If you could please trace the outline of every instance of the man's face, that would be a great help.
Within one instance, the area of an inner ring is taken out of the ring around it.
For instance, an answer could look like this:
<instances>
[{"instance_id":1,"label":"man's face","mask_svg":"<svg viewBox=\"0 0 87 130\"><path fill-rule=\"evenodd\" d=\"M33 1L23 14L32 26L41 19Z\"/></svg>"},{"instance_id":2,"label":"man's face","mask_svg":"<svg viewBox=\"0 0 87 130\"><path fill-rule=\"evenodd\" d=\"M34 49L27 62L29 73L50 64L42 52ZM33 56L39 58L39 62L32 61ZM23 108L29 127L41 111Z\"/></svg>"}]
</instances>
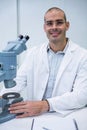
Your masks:
<instances>
[{"instance_id":1,"label":"man's face","mask_svg":"<svg viewBox=\"0 0 87 130\"><path fill-rule=\"evenodd\" d=\"M64 13L60 11L56 10L53 10L49 12L45 15L45 18L44 29L50 42L52 43L56 43L60 41L63 41L66 36L66 31L68 30L69 26L69 22L66 22L64 18Z\"/></svg>"}]
</instances>

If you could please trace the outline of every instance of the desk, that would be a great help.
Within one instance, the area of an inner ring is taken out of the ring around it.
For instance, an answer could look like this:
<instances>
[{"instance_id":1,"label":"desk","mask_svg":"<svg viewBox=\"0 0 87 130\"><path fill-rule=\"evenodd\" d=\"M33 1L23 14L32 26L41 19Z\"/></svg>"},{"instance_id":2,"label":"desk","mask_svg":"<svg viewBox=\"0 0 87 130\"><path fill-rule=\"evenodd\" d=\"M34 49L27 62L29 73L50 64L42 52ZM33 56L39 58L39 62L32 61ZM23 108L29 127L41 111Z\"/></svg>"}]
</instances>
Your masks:
<instances>
[{"instance_id":1,"label":"desk","mask_svg":"<svg viewBox=\"0 0 87 130\"><path fill-rule=\"evenodd\" d=\"M33 118L35 119L34 126L33 130L39 130L37 127L42 125L46 125L43 127L48 126L49 128L49 125L52 129L49 130L53 130L72 130L73 127L72 122L73 117L76 121L78 125L79 130L87 130L87 107L83 109L81 109L70 114L64 117L62 117L57 113L48 113L35 117L30 117L18 119L13 119L9 121L2 124L0 124L0 130L6 130L4 129L9 130L31 130L31 126ZM70 128L72 124L72 128L70 129ZM40 130L44 130L45 129L40 129ZM54 129L52 128L56 128L57 129ZM67 129L66 128L67 125ZM55 126L56 124L56 127Z\"/></svg>"}]
</instances>

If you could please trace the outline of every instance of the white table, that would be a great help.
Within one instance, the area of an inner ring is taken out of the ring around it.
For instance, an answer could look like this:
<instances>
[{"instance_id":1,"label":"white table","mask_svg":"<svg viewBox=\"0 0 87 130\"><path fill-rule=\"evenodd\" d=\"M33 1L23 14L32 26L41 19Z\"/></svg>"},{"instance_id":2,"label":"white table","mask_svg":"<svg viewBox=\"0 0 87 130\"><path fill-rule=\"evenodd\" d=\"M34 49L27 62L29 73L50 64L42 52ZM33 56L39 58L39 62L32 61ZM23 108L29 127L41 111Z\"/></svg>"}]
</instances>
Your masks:
<instances>
[{"instance_id":1,"label":"white table","mask_svg":"<svg viewBox=\"0 0 87 130\"><path fill-rule=\"evenodd\" d=\"M68 116L62 117L57 113L48 113L35 117L30 117L18 119L13 119L2 124L0 124L0 130L6 130L4 129L9 130L31 130L31 126L33 118L35 119L34 124L33 130L45 130L41 128L44 127L51 129L49 130L76 130L74 125L73 124L73 117L76 120L79 130L87 130L87 108L83 108L85 109L81 109L70 114Z\"/></svg>"}]
</instances>

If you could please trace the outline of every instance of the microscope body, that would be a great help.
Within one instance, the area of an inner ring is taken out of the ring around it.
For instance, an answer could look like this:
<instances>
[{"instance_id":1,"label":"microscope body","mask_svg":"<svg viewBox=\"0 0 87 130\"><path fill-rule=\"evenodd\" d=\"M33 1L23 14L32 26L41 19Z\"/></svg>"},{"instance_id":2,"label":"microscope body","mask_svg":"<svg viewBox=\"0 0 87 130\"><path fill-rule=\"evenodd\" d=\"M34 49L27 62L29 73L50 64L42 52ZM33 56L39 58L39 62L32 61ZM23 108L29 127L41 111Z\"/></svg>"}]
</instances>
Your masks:
<instances>
[{"instance_id":1,"label":"microscope body","mask_svg":"<svg viewBox=\"0 0 87 130\"><path fill-rule=\"evenodd\" d=\"M17 55L18 55L23 52L23 51L27 49L26 44L25 44L29 38L28 36L22 37L24 36L20 35L17 40L9 42L8 43L6 48L1 52L0 53L0 82L2 82L3 80L5 88L9 89L10 88L14 87L16 85L16 81L15 83L14 78L16 78L17 68ZM20 95L21 94L14 92L9 92L11 93L6 93L2 95L2 98L0 98L0 107L2 108L2 112L0 114L0 123L2 123L12 119L17 115L14 114L10 114L8 110L8 107L13 103L19 102L23 100L22 96L21 98Z\"/></svg>"},{"instance_id":2,"label":"microscope body","mask_svg":"<svg viewBox=\"0 0 87 130\"><path fill-rule=\"evenodd\" d=\"M10 82L14 80L13 79L16 77L17 67L17 58L15 53L11 52L1 52L0 55L0 82L3 81L4 81L4 84L6 88L11 88L15 86L17 84L14 82Z\"/></svg>"},{"instance_id":3,"label":"microscope body","mask_svg":"<svg viewBox=\"0 0 87 130\"><path fill-rule=\"evenodd\" d=\"M29 38L28 36L22 37L24 36L20 35L17 40L9 42L8 43L6 48L1 52L0 53L0 82L3 81L4 81L4 84L6 88L11 88L15 86L16 84L14 80L12 80L16 77L17 67L17 55L18 55L23 52L23 51L27 49L26 44L25 44Z\"/></svg>"}]
</instances>

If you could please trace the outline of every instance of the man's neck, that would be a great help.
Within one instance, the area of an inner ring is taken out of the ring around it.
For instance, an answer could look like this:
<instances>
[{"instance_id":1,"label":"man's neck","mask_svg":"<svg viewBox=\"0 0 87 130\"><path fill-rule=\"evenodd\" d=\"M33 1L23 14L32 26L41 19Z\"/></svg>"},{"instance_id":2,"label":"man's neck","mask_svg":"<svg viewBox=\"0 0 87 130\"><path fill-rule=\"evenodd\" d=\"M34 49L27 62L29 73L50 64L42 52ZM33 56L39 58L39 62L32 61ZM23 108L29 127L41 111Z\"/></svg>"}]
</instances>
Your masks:
<instances>
[{"instance_id":1,"label":"man's neck","mask_svg":"<svg viewBox=\"0 0 87 130\"><path fill-rule=\"evenodd\" d=\"M68 39L63 40L65 41L54 43L49 43L50 47L54 52L63 51L67 43L67 41Z\"/></svg>"}]
</instances>

